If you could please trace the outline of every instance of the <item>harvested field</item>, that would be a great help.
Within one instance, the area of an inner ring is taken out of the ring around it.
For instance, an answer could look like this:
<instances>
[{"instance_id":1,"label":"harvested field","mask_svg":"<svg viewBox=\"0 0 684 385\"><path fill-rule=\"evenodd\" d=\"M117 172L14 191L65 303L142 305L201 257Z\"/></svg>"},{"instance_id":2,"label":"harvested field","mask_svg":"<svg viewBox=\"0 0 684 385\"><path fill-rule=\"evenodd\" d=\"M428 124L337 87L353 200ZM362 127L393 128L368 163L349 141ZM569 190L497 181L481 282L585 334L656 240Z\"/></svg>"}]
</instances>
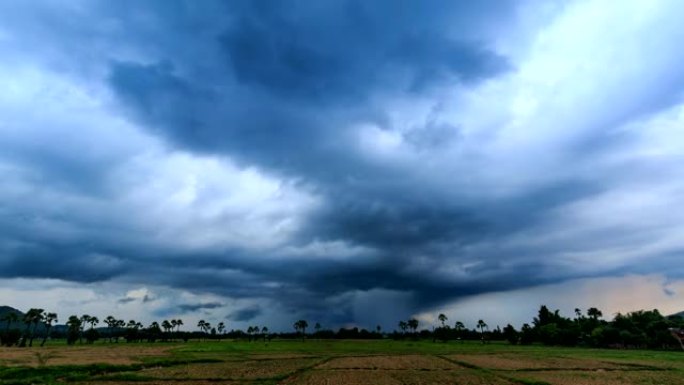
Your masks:
<instances>
[{"instance_id":1,"label":"harvested field","mask_svg":"<svg viewBox=\"0 0 684 385\"><path fill-rule=\"evenodd\" d=\"M407 369L440 370L449 370L458 369L459 367L446 361L432 356L416 355L400 355L398 356L377 356L355 357L344 357L336 358L316 368L319 369L381 369L385 370L392 369L396 370Z\"/></svg>"},{"instance_id":2,"label":"harvested field","mask_svg":"<svg viewBox=\"0 0 684 385\"><path fill-rule=\"evenodd\" d=\"M684 377L680 373L676 373L664 371L615 371L611 372L598 370L596 371L539 371L514 374L513 377L521 379L534 380L556 385L654 385L658 384L667 385L684 385Z\"/></svg>"},{"instance_id":3,"label":"harvested field","mask_svg":"<svg viewBox=\"0 0 684 385\"><path fill-rule=\"evenodd\" d=\"M506 344L433 343L428 341L303 341L284 340L263 344L235 341L213 341L178 344L111 344L103 342L92 345L69 346L52 344L48 347L0 349L0 385L19 384L23 385L64 383L85 385L104 384L157 385L161 384L192 385L224 384L233 385L320 384L425 385L430 384L493 385L533 384L540 385L684 385L684 352L630 351L532 346L513 346Z\"/></svg>"},{"instance_id":4,"label":"harvested field","mask_svg":"<svg viewBox=\"0 0 684 385\"><path fill-rule=\"evenodd\" d=\"M315 365L320 359L287 359L285 360L255 360L240 362L232 362L201 364L192 364L160 368L146 369L139 372L141 376L169 379L177 378L180 379L211 379L234 380L269 378L277 377L289 374L299 369Z\"/></svg>"},{"instance_id":5,"label":"harvested field","mask_svg":"<svg viewBox=\"0 0 684 385\"><path fill-rule=\"evenodd\" d=\"M0 365L11 366L70 365L107 364L114 365L128 365L138 363L147 358L168 356L169 352L174 346L165 345L159 346L140 346L125 344L119 345L97 346L50 347L25 349L15 348L0 348Z\"/></svg>"},{"instance_id":6,"label":"harvested field","mask_svg":"<svg viewBox=\"0 0 684 385\"><path fill-rule=\"evenodd\" d=\"M512 355L496 355L492 354L474 355L467 354L465 355L450 355L448 358L471 365L483 368L503 370L519 370L532 369L536 370L547 369L572 369L593 370L597 369L614 370L630 367L621 363L601 361L589 359L585 359L554 357L524 357Z\"/></svg>"},{"instance_id":7,"label":"harvested field","mask_svg":"<svg viewBox=\"0 0 684 385\"><path fill-rule=\"evenodd\" d=\"M507 385L513 383L505 379L467 369L462 369L451 372L450 371L388 370L381 371L375 370L320 370L316 369L299 377L288 380L283 384L312 385L362 385L366 384L389 385L415 385L424 384L445 385L449 384L474 385Z\"/></svg>"}]
</instances>

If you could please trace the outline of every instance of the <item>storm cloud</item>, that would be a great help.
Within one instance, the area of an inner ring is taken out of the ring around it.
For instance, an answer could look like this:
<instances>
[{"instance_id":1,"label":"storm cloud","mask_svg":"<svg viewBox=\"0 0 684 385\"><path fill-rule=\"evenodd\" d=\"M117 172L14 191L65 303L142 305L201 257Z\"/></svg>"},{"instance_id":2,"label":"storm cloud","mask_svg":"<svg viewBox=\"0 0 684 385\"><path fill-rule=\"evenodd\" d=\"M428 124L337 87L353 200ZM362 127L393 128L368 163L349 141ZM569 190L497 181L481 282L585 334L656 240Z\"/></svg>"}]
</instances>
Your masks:
<instances>
[{"instance_id":1,"label":"storm cloud","mask_svg":"<svg viewBox=\"0 0 684 385\"><path fill-rule=\"evenodd\" d=\"M673 267L684 251L684 227L675 213L682 204L684 139L679 129L684 120L684 74L678 53L684 30L676 16L683 10L680 2L551 2L343 1L330 2L262 1L211 2L149 1L1 4L0 13L0 83L0 176L0 279L53 279L90 285L111 282L127 287L146 285L212 297L160 302L156 315L216 310L235 322L270 316L269 307L289 317L302 316L334 324L383 323L477 295L518 290L576 279L637 274L663 274L672 279L683 278L684 269ZM372 303L382 303L387 320L374 317ZM141 297L118 295L119 305L136 304Z\"/></svg>"}]
</instances>

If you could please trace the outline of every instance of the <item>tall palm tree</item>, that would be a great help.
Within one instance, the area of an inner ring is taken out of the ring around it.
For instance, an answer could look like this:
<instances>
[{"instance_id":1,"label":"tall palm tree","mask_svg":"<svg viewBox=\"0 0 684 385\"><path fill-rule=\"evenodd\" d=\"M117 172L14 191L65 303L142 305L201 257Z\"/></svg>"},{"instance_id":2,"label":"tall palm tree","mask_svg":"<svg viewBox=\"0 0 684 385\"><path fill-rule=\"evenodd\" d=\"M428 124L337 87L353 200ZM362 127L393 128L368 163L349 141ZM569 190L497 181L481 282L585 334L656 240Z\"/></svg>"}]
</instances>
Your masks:
<instances>
[{"instance_id":1,"label":"tall palm tree","mask_svg":"<svg viewBox=\"0 0 684 385\"><path fill-rule=\"evenodd\" d=\"M261 332L263 337L264 343L266 340L269 329L265 326L263 328L262 326Z\"/></svg>"},{"instance_id":2,"label":"tall palm tree","mask_svg":"<svg viewBox=\"0 0 684 385\"><path fill-rule=\"evenodd\" d=\"M481 334L481 340L484 345L485 342L484 333L488 326L482 319L478 320L477 326L480 330Z\"/></svg>"},{"instance_id":3,"label":"tall palm tree","mask_svg":"<svg viewBox=\"0 0 684 385\"><path fill-rule=\"evenodd\" d=\"M177 332L180 332L180 326L182 326L184 324L182 320L183 319L177 319L176 322Z\"/></svg>"},{"instance_id":4,"label":"tall palm tree","mask_svg":"<svg viewBox=\"0 0 684 385\"><path fill-rule=\"evenodd\" d=\"M225 331L225 324L224 322L220 322L217 327L217 330L220 335L223 335Z\"/></svg>"},{"instance_id":5,"label":"tall palm tree","mask_svg":"<svg viewBox=\"0 0 684 385\"><path fill-rule=\"evenodd\" d=\"M407 328L408 330L408 324L407 322L402 320L403 321L399 321L398 325L399 327L405 335Z\"/></svg>"},{"instance_id":6,"label":"tall palm tree","mask_svg":"<svg viewBox=\"0 0 684 385\"><path fill-rule=\"evenodd\" d=\"M58 322L57 315L56 313L51 312L44 315L43 320L46 330L44 338L41 344L41 347L45 345L46 342L49 337L51 328L53 322Z\"/></svg>"},{"instance_id":7,"label":"tall palm tree","mask_svg":"<svg viewBox=\"0 0 684 385\"><path fill-rule=\"evenodd\" d=\"M295 325L293 325L296 331L300 331L301 329L302 335L302 339L303 341L306 335L306 329L308 326L308 322L305 320L298 320L298 321L293 324Z\"/></svg>"},{"instance_id":8,"label":"tall palm tree","mask_svg":"<svg viewBox=\"0 0 684 385\"><path fill-rule=\"evenodd\" d=\"M164 320L161 325L164 330L166 338L167 340L169 331L173 328L173 325L168 320Z\"/></svg>"},{"instance_id":9,"label":"tall palm tree","mask_svg":"<svg viewBox=\"0 0 684 385\"><path fill-rule=\"evenodd\" d=\"M412 329L414 334L415 334L419 325L419 321L417 319L413 318L412 318L407 321L407 323L408 327Z\"/></svg>"},{"instance_id":10,"label":"tall palm tree","mask_svg":"<svg viewBox=\"0 0 684 385\"><path fill-rule=\"evenodd\" d=\"M457 335L457 338L461 339L461 342L463 342L461 338L461 331L465 329L465 327L464 323L460 321L456 321L454 327L456 331Z\"/></svg>"},{"instance_id":11,"label":"tall palm tree","mask_svg":"<svg viewBox=\"0 0 684 385\"><path fill-rule=\"evenodd\" d=\"M80 321L79 336L79 344L82 344L82 341L84 329L86 324L89 323L91 317L87 314L85 314L80 317Z\"/></svg>"},{"instance_id":12,"label":"tall palm tree","mask_svg":"<svg viewBox=\"0 0 684 385\"><path fill-rule=\"evenodd\" d=\"M587 310L587 314L592 320L596 321L601 317L603 316L602 312L598 309L594 307L592 307Z\"/></svg>"},{"instance_id":13,"label":"tall palm tree","mask_svg":"<svg viewBox=\"0 0 684 385\"><path fill-rule=\"evenodd\" d=\"M66 323L68 327L68 336L67 341L69 345L75 343L76 339L80 338L82 327L82 322L80 318L75 315L71 315Z\"/></svg>"},{"instance_id":14,"label":"tall palm tree","mask_svg":"<svg viewBox=\"0 0 684 385\"><path fill-rule=\"evenodd\" d=\"M441 323L442 328L446 327L445 326L445 322L448 320L447 316L442 313L438 315L438 319Z\"/></svg>"},{"instance_id":15,"label":"tall palm tree","mask_svg":"<svg viewBox=\"0 0 684 385\"><path fill-rule=\"evenodd\" d=\"M26 325L26 335L29 340L29 346L32 346L37 325L40 323L43 318L44 309L32 308L24 315L23 321Z\"/></svg>"},{"instance_id":16,"label":"tall palm tree","mask_svg":"<svg viewBox=\"0 0 684 385\"><path fill-rule=\"evenodd\" d=\"M98 317L94 316L90 317L90 318L88 323L91 325L90 329L92 330L100 322Z\"/></svg>"},{"instance_id":17,"label":"tall palm tree","mask_svg":"<svg viewBox=\"0 0 684 385\"><path fill-rule=\"evenodd\" d=\"M13 312L8 312L0 321L6 322L6 329L4 330L8 331L12 323L15 323L19 321L19 318L17 313Z\"/></svg>"},{"instance_id":18,"label":"tall palm tree","mask_svg":"<svg viewBox=\"0 0 684 385\"><path fill-rule=\"evenodd\" d=\"M104 322L107 326L109 330L108 334L108 338L110 343L112 342L113 335L113 331L117 324L118 320L115 320L117 319L110 315L104 319Z\"/></svg>"}]
</instances>

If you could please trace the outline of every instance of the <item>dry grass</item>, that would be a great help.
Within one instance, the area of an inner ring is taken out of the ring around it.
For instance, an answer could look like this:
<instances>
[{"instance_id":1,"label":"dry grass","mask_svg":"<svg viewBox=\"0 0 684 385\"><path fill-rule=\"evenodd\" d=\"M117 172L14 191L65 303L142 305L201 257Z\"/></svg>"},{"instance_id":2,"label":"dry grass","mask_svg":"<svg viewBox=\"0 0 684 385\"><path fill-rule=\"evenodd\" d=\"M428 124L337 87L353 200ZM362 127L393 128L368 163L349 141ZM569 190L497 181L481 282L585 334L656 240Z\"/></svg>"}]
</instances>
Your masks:
<instances>
[{"instance_id":1,"label":"dry grass","mask_svg":"<svg viewBox=\"0 0 684 385\"><path fill-rule=\"evenodd\" d=\"M402 355L400 356L378 356L356 357L343 357L334 359L318 367L318 369L382 369L386 370L409 369L436 370L441 370L458 369L458 367L444 360L435 357L423 355Z\"/></svg>"},{"instance_id":2,"label":"dry grass","mask_svg":"<svg viewBox=\"0 0 684 385\"><path fill-rule=\"evenodd\" d=\"M462 362L482 368L504 370L519 370L532 369L536 370L545 369L581 369L592 370L599 369L614 370L628 367L618 362L606 362L590 359L583 359L559 357L552 357L536 358L527 356L523 356L484 354L480 355L470 354L464 355L450 355L449 358L457 361Z\"/></svg>"},{"instance_id":3,"label":"dry grass","mask_svg":"<svg viewBox=\"0 0 684 385\"><path fill-rule=\"evenodd\" d=\"M112 345L110 346L84 346L62 347L27 348L23 349L17 348L0 348L0 365L7 366L80 365L103 363L114 365L125 365L138 363L144 358L151 357L166 356L173 347L169 346L146 346L124 345Z\"/></svg>"},{"instance_id":4,"label":"dry grass","mask_svg":"<svg viewBox=\"0 0 684 385\"><path fill-rule=\"evenodd\" d=\"M285 360L256 360L240 362L229 362L205 364L193 364L160 368L153 368L137 372L144 376L160 378L203 379L244 379L271 378L286 375L298 370L315 364L318 360L316 359L289 359Z\"/></svg>"},{"instance_id":5,"label":"dry grass","mask_svg":"<svg viewBox=\"0 0 684 385\"><path fill-rule=\"evenodd\" d=\"M684 385L684 376L682 372L672 371L606 371L599 370L595 371L540 371L520 373L515 373L513 377L518 378L531 379L546 382L555 385Z\"/></svg>"},{"instance_id":6,"label":"dry grass","mask_svg":"<svg viewBox=\"0 0 684 385\"><path fill-rule=\"evenodd\" d=\"M446 371L389 370L380 371L374 370L315 370L287 380L282 384L303 385L366 385L370 384L377 385L450 385L454 384L467 385L509 385L513 382L493 376L486 376L471 370Z\"/></svg>"}]
</instances>

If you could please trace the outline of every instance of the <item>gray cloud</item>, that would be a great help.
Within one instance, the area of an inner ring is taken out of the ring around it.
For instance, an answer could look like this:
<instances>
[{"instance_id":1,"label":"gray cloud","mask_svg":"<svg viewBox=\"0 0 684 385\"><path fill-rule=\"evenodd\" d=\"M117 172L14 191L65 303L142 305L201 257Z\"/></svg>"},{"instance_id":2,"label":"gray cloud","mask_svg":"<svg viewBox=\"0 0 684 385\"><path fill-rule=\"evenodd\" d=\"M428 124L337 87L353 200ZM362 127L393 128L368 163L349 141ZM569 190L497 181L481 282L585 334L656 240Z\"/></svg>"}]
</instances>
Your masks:
<instances>
[{"instance_id":1,"label":"gray cloud","mask_svg":"<svg viewBox=\"0 0 684 385\"><path fill-rule=\"evenodd\" d=\"M680 228L668 207L678 207L681 145L663 123L649 121L681 102L684 74L667 50L652 54L652 64L601 73L624 56L596 58L597 65L579 64L584 71L570 71L559 65L581 57L581 45L572 58L551 49L535 51L538 34L571 46L574 40L553 28L566 15L562 9L539 25L519 25L524 3L501 2L470 4L435 1L344 1L315 5L253 1L245 2L204 2L197 6L179 2L97 2L81 9L47 5L0 6L2 25L0 55L15 58L0 68L18 91L1 100L0 170L8 187L0 192L0 277L59 278L76 282L143 282L234 298L272 301L291 314L301 314L333 323L381 322L367 315L373 301L395 302L397 317L472 294L516 289L575 278L637 272L683 273L664 267L681 257ZM633 33L647 47L651 41L675 42L683 30L673 21L663 32ZM256 304L230 311L228 320L247 321L267 313ZM222 308L222 302L179 304L167 313ZM650 211L635 225L634 214L645 201ZM33 68L42 75L28 76L23 68ZM610 35L604 44L625 39ZM46 107L35 115L35 103Z\"/></svg>"}]
</instances>

